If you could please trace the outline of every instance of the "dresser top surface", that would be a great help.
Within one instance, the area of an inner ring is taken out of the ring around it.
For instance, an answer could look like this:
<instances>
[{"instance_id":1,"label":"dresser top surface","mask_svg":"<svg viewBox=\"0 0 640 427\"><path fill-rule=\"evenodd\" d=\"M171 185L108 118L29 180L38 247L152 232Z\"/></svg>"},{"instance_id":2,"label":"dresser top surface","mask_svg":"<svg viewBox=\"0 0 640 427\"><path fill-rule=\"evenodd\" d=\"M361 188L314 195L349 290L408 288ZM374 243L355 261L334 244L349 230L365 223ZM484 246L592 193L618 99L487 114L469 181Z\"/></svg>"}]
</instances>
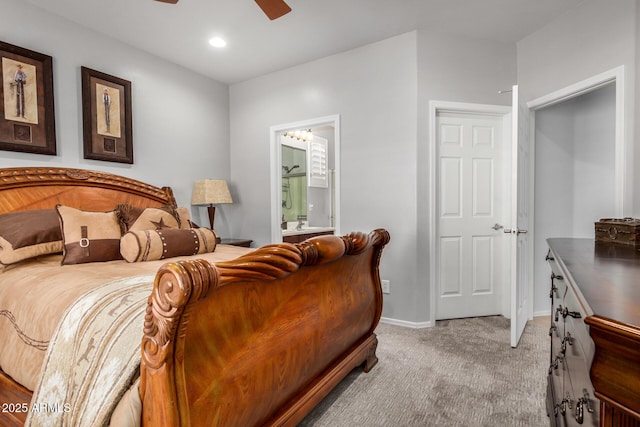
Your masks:
<instances>
[{"instance_id":1,"label":"dresser top surface","mask_svg":"<svg viewBox=\"0 0 640 427\"><path fill-rule=\"evenodd\" d=\"M547 242L552 252L570 277L568 279L579 288L581 293L593 314L613 320L640 329L640 251L628 246L596 242L592 239L562 238L550 238Z\"/></svg>"}]
</instances>

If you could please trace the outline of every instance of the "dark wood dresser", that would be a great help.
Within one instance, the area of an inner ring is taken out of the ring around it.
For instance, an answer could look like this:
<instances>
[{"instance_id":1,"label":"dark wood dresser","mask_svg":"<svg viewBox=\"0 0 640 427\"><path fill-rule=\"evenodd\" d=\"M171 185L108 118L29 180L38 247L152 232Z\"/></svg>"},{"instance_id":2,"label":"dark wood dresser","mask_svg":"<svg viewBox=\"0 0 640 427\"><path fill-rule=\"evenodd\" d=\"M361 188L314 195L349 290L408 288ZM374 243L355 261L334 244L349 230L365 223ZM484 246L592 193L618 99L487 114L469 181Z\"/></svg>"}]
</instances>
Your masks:
<instances>
[{"instance_id":1,"label":"dark wood dresser","mask_svg":"<svg viewBox=\"0 0 640 427\"><path fill-rule=\"evenodd\" d=\"M640 252L626 246L596 242L590 239L555 238L547 240L549 251L547 258L552 270L550 295L552 307L550 332L550 361L546 404L551 426L610 426L640 427Z\"/></svg>"}]
</instances>

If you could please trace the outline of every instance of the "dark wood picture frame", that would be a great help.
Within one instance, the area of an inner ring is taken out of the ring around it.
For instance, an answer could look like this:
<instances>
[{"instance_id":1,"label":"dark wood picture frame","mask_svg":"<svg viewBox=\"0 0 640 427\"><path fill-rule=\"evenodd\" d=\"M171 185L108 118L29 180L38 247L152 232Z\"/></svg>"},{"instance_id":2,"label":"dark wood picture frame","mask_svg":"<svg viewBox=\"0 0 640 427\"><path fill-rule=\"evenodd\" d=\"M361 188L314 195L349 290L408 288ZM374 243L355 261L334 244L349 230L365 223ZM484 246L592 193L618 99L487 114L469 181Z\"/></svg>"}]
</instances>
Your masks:
<instances>
[{"instance_id":1,"label":"dark wood picture frame","mask_svg":"<svg viewBox=\"0 0 640 427\"><path fill-rule=\"evenodd\" d=\"M81 66L84 143L84 159L90 159L133 164L132 110L131 93L131 82L126 80Z\"/></svg>"},{"instance_id":2,"label":"dark wood picture frame","mask_svg":"<svg viewBox=\"0 0 640 427\"><path fill-rule=\"evenodd\" d=\"M50 155L56 155L56 141L53 80L52 57L47 55L0 41L0 150L14 151Z\"/></svg>"}]
</instances>

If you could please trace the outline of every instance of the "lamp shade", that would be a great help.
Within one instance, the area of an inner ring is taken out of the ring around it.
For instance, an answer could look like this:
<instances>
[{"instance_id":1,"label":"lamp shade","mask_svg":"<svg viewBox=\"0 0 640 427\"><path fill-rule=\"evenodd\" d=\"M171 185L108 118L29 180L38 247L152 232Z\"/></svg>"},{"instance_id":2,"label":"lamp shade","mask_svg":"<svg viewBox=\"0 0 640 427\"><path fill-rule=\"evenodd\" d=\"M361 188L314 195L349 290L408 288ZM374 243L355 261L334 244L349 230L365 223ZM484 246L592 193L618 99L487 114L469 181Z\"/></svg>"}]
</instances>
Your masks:
<instances>
[{"instance_id":1,"label":"lamp shade","mask_svg":"<svg viewBox=\"0 0 640 427\"><path fill-rule=\"evenodd\" d=\"M233 202L226 180L214 180L207 179L195 181L192 196L192 205L228 204Z\"/></svg>"}]
</instances>

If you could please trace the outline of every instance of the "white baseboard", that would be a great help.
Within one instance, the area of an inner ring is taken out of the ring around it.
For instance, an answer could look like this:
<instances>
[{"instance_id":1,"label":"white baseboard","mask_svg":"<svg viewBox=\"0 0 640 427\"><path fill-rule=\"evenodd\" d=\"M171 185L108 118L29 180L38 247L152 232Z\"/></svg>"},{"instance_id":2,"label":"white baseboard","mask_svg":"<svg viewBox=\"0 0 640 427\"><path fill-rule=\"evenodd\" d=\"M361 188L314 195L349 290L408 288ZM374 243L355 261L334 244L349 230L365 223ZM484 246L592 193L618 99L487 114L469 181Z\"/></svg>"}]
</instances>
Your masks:
<instances>
[{"instance_id":1,"label":"white baseboard","mask_svg":"<svg viewBox=\"0 0 640 427\"><path fill-rule=\"evenodd\" d=\"M428 322L410 322L408 321L389 318L381 317L380 322L393 325L405 327L415 329L427 328L432 326L431 322L427 321Z\"/></svg>"},{"instance_id":2,"label":"white baseboard","mask_svg":"<svg viewBox=\"0 0 640 427\"><path fill-rule=\"evenodd\" d=\"M382 323L414 329L428 328L433 326L430 321L422 322L412 322L396 319L383 317L379 320ZM551 316L549 309L544 311L539 311L534 313L533 317Z\"/></svg>"},{"instance_id":3,"label":"white baseboard","mask_svg":"<svg viewBox=\"0 0 640 427\"><path fill-rule=\"evenodd\" d=\"M540 311L534 312L533 317L539 317L546 316L550 316L551 314L550 310L544 310Z\"/></svg>"}]
</instances>

